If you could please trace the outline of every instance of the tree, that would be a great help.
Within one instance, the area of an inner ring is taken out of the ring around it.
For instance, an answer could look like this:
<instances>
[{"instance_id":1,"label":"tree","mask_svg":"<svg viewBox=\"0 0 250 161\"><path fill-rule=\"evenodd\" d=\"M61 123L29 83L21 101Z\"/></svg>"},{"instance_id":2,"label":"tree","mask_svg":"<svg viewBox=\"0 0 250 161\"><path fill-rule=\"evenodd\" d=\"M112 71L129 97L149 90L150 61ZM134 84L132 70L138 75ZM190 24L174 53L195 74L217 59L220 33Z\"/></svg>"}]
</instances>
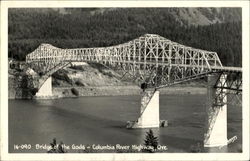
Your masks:
<instances>
[{"instance_id":1,"label":"tree","mask_svg":"<svg viewBox=\"0 0 250 161\"><path fill-rule=\"evenodd\" d=\"M63 146L63 142L60 142L60 144L57 144L57 142L55 138L54 138L52 142L51 144L50 142L50 144L52 148L47 152L50 153L65 153L68 151L65 151Z\"/></svg>"},{"instance_id":2,"label":"tree","mask_svg":"<svg viewBox=\"0 0 250 161\"><path fill-rule=\"evenodd\" d=\"M158 138L156 136L155 137L153 132L152 129L150 129L146 134L146 139L144 141L144 145L147 146L152 146L154 149L155 151L157 149L158 143ZM152 152L154 151L150 150L148 151Z\"/></svg>"}]
</instances>

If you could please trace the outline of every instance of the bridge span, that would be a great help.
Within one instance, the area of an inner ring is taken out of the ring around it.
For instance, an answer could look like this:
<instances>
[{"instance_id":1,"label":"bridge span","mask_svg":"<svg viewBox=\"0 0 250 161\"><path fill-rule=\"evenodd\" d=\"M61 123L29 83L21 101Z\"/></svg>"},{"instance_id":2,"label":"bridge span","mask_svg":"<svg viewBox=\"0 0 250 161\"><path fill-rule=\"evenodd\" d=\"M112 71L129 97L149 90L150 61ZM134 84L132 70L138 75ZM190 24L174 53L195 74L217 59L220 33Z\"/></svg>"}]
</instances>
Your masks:
<instances>
[{"instance_id":1,"label":"bridge span","mask_svg":"<svg viewBox=\"0 0 250 161\"><path fill-rule=\"evenodd\" d=\"M49 44L42 44L34 51L26 56L26 61L33 70L39 74L39 79L33 83L33 88L37 89L36 97L40 97L52 95L51 75L58 70L74 62L93 62L102 64L114 70L120 75L120 79L127 79L136 83L142 87L141 98L141 110L140 115L137 121L128 123L128 127L133 128L146 128L159 127L161 123L159 116L159 88L164 88L172 85L205 77L207 77L208 82L207 87L207 106L206 104L207 116L206 131L204 137L204 146L208 147L215 146L222 146L227 144L227 96L230 91L239 94L242 92L242 69L238 67L227 67L223 66L216 52L207 51L190 47L177 43L155 34L145 34L145 35L125 43L113 46L106 47L67 49L63 49L55 47Z\"/></svg>"}]
</instances>

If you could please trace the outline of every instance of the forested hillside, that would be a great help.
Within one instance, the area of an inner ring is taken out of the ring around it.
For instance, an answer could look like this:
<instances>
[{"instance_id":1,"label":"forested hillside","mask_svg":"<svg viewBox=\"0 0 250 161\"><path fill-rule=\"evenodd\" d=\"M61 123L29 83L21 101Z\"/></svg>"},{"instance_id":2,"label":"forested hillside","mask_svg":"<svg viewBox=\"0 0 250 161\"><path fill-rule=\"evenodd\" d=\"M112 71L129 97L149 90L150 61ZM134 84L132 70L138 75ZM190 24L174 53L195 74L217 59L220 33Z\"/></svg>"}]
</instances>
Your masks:
<instances>
[{"instance_id":1,"label":"forested hillside","mask_svg":"<svg viewBox=\"0 0 250 161\"><path fill-rule=\"evenodd\" d=\"M228 65L241 66L241 11L239 8L223 9L209 8L143 8L105 8L103 9L97 8L83 9L9 9L9 56L19 60L25 60L25 55L33 51L42 43L49 43L55 46L63 48L92 47L108 46L123 43L147 33L158 34L171 40L179 43L197 48L213 51L217 52L224 65Z\"/></svg>"}]
</instances>

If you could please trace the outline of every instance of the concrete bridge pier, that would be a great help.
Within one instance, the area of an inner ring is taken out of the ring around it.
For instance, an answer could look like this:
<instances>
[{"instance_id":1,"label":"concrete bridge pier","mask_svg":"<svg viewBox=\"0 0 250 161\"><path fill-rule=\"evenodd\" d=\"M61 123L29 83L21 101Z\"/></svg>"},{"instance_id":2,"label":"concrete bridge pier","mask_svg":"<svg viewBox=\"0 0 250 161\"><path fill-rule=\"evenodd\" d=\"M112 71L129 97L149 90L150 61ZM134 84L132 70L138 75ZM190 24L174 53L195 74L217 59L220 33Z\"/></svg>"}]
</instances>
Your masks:
<instances>
[{"instance_id":1,"label":"concrete bridge pier","mask_svg":"<svg viewBox=\"0 0 250 161\"><path fill-rule=\"evenodd\" d=\"M165 121L160 121L159 114L159 92L160 91L152 89L154 90L146 90L141 92L141 104L140 115L137 121L131 122L129 121L127 125L127 128L159 128L160 126L160 124L164 124Z\"/></svg>"},{"instance_id":2,"label":"concrete bridge pier","mask_svg":"<svg viewBox=\"0 0 250 161\"><path fill-rule=\"evenodd\" d=\"M227 139L227 102L226 89L216 88L215 89L216 82L220 87L220 85L225 87L226 75L224 75L224 74L220 76L217 74L209 75L208 76L207 97L206 114L207 112L206 127L206 131L204 139L204 147L218 147L227 145L228 140Z\"/></svg>"},{"instance_id":3,"label":"concrete bridge pier","mask_svg":"<svg viewBox=\"0 0 250 161\"><path fill-rule=\"evenodd\" d=\"M53 95L52 92L52 78L50 75L50 77L46 79L46 80L42 85L36 94L36 98L47 98L52 96Z\"/></svg>"}]
</instances>

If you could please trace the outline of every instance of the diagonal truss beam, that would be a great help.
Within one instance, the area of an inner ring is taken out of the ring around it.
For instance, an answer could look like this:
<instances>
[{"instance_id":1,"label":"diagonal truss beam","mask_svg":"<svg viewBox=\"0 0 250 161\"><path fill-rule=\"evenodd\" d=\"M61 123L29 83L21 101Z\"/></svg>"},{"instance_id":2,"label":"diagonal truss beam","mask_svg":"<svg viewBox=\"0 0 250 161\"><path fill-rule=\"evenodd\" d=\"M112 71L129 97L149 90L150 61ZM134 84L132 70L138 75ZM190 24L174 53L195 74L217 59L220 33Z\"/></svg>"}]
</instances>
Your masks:
<instances>
[{"instance_id":1,"label":"diagonal truss beam","mask_svg":"<svg viewBox=\"0 0 250 161\"><path fill-rule=\"evenodd\" d=\"M147 83L149 87L159 88L164 87L184 81L195 79L205 75L210 72L227 70L234 71L234 68L230 69L222 66L221 62L216 52L213 52L194 48L182 45L155 34L145 34L145 35L125 43L113 46L106 47L88 48L66 49L57 48L49 44L42 44L34 51L26 56L26 61L36 72L40 73L40 77L47 78L59 69L72 62L93 62L102 64L111 68L121 75L121 78L127 79L135 82L138 84ZM234 87L234 85L228 87Z\"/></svg>"}]
</instances>

